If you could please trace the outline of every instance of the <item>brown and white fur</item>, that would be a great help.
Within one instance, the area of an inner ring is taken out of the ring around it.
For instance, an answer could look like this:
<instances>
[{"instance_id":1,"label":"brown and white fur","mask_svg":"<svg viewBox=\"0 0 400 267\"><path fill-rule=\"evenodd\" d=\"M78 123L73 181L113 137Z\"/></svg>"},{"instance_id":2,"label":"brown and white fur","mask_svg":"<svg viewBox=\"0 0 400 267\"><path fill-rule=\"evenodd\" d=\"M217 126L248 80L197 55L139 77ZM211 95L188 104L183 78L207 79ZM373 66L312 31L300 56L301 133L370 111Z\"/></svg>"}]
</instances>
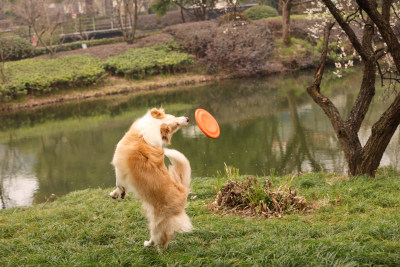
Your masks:
<instances>
[{"instance_id":1,"label":"brown and white fur","mask_svg":"<svg viewBox=\"0 0 400 267\"><path fill-rule=\"evenodd\" d=\"M189 119L185 117L176 117L165 113L163 109L152 109L133 123L129 130L120 141L117 146L112 162L115 168L117 188L109 194L113 199L124 198L125 193L131 192L142 200L142 204L145 215L148 220L151 235L150 240L144 242L144 246L161 245L165 248L177 232L188 232L192 230L191 221L185 212L185 208L189 191L191 171L190 164L184 155L177 150L167 149L162 146L169 144L172 136L177 130L188 124ZM168 157L172 165L167 169L164 163L164 156Z\"/></svg>"}]
</instances>

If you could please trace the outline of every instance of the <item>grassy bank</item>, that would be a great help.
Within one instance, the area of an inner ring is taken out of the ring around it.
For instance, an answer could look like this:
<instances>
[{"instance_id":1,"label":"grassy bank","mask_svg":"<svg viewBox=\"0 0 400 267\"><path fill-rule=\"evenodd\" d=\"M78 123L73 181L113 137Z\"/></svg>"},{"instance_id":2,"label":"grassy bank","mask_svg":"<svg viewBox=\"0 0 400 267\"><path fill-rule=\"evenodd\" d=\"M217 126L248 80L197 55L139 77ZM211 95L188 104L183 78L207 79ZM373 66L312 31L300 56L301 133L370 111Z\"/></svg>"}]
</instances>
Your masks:
<instances>
[{"instance_id":1,"label":"grassy bank","mask_svg":"<svg viewBox=\"0 0 400 267\"><path fill-rule=\"evenodd\" d=\"M400 264L400 173L385 168L376 178L359 177L351 179L343 176L320 174L307 174L294 178L293 183L314 207L312 213L288 215L281 219L262 219L215 215L206 209L205 204L212 201L215 195L216 178L195 178L192 183L193 193L187 209L195 227L192 233L178 235L165 251L160 255L155 248L143 248L143 241L147 239L149 234L138 202L131 197L116 201L109 198L108 193L111 189L90 189L71 193L53 202L25 208L16 208L0 211L0 266L34 265L107 266L189 265L197 266L201 265L212 266L218 265L263 266L346 266L375 265L394 266ZM291 177L274 178L274 183L287 182Z\"/></svg>"}]
</instances>

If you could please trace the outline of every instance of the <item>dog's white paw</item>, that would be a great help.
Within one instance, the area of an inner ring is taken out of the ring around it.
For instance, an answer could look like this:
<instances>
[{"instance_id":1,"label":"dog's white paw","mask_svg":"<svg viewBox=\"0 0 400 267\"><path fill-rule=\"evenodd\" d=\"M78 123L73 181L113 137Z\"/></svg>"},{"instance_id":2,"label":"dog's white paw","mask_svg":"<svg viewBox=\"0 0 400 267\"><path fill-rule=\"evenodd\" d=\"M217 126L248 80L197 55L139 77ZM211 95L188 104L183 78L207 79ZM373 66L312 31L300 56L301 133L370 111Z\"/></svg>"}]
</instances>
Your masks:
<instances>
[{"instance_id":1,"label":"dog's white paw","mask_svg":"<svg viewBox=\"0 0 400 267\"><path fill-rule=\"evenodd\" d=\"M112 197L114 199L120 199L118 198L124 199L125 195L125 191L120 190L118 187L117 189L116 189L109 194L111 198Z\"/></svg>"},{"instance_id":2,"label":"dog's white paw","mask_svg":"<svg viewBox=\"0 0 400 267\"><path fill-rule=\"evenodd\" d=\"M144 241L144 245L145 247L149 247L153 245L153 241L149 240L151 241Z\"/></svg>"}]
</instances>

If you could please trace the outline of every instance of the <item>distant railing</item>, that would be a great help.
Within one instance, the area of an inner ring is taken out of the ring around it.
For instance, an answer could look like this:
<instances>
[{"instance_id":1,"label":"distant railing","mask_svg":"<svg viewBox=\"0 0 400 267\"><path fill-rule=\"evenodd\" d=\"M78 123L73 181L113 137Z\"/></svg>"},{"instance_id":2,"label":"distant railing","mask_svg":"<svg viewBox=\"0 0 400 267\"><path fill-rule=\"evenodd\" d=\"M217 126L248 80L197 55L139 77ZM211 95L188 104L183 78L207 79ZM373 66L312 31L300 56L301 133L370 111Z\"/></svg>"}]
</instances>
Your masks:
<instances>
[{"instance_id":1,"label":"distant railing","mask_svg":"<svg viewBox=\"0 0 400 267\"><path fill-rule=\"evenodd\" d=\"M119 21L116 17L110 16L111 17L89 18L80 18L72 19L63 24L61 28L61 34L66 34L77 33L88 32L101 31L119 29L120 27ZM128 25L124 25L124 27L131 27L130 23L126 24Z\"/></svg>"},{"instance_id":2,"label":"distant railing","mask_svg":"<svg viewBox=\"0 0 400 267\"><path fill-rule=\"evenodd\" d=\"M99 34L106 33L120 33L121 26L120 25L119 18L114 16L107 16L109 17L85 18L80 18L72 19L62 24L60 38L68 42L77 39L82 38L89 39ZM123 28L128 29L132 27L131 23L129 19L125 20L125 16L122 19L123 22L127 21L128 22L123 24Z\"/></svg>"}]
</instances>

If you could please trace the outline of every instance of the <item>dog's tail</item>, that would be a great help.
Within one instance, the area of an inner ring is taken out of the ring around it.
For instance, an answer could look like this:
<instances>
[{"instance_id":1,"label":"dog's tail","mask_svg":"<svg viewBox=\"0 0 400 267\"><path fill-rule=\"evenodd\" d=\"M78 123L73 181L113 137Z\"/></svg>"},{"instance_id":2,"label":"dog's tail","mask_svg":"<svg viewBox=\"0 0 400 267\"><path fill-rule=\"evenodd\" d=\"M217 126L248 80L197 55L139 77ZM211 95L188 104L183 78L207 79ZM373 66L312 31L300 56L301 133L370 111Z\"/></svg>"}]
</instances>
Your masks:
<instances>
[{"instance_id":1,"label":"dog's tail","mask_svg":"<svg viewBox=\"0 0 400 267\"><path fill-rule=\"evenodd\" d=\"M168 169L169 171L170 176L178 182L180 183L189 191L190 186L191 174L191 169L190 164L186 157L180 152L176 150L164 148L164 153L169 159L172 165L170 165Z\"/></svg>"},{"instance_id":2,"label":"dog's tail","mask_svg":"<svg viewBox=\"0 0 400 267\"><path fill-rule=\"evenodd\" d=\"M169 222L172 229L179 233L190 232L193 230L193 225L192 227L191 221L187 214L184 211L178 215L171 218Z\"/></svg>"},{"instance_id":3,"label":"dog's tail","mask_svg":"<svg viewBox=\"0 0 400 267\"><path fill-rule=\"evenodd\" d=\"M156 227L151 231L153 232L152 237L153 241L157 244L161 244L165 249L169 242L175 235L177 233L191 232L194 229L187 214L183 210L181 213L175 216L164 218L156 224Z\"/></svg>"}]
</instances>

